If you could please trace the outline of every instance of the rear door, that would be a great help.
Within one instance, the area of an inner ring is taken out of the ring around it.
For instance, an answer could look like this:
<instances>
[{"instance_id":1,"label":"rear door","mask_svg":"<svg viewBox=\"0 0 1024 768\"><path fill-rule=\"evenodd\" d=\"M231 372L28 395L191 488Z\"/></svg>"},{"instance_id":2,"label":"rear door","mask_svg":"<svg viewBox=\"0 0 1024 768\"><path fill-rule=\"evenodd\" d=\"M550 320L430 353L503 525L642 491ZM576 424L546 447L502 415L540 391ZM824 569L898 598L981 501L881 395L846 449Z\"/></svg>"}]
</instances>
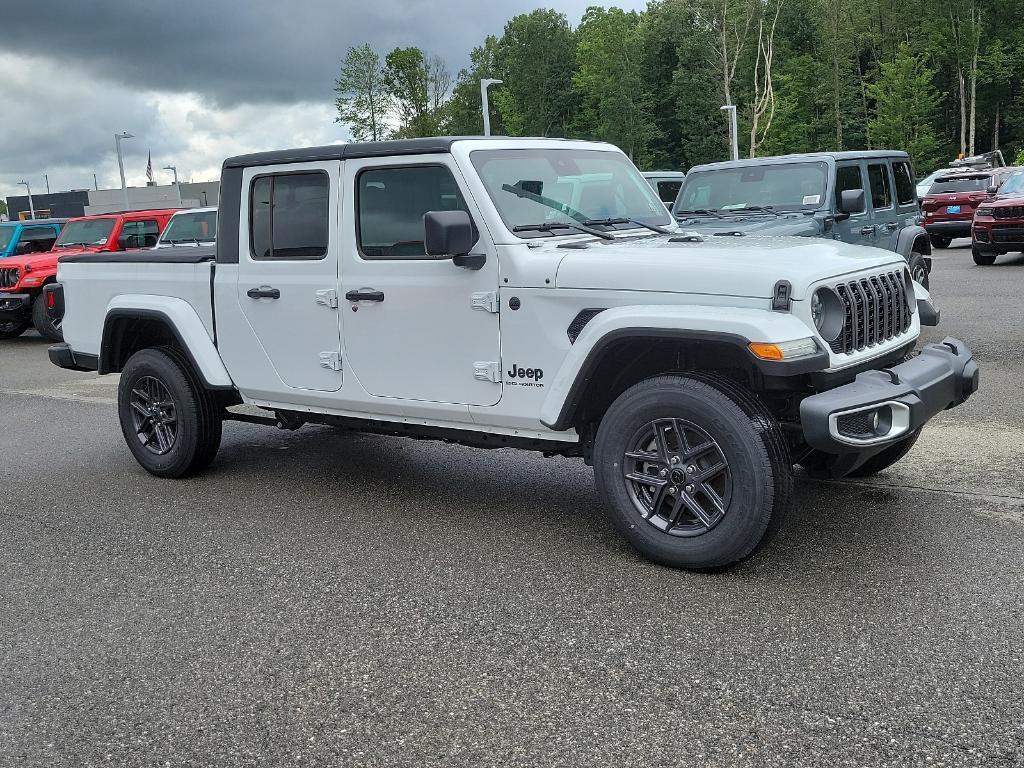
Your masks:
<instances>
[{"instance_id":1,"label":"rear door","mask_svg":"<svg viewBox=\"0 0 1024 768\"><path fill-rule=\"evenodd\" d=\"M892 168L895 185L895 192L897 211L897 218L896 239L898 240L899 232L904 228L916 224L920 213L913 173L910 163L905 160L895 160L892 164Z\"/></svg>"},{"instance_id":2,"label":"rear door","mask_svg":"<svg viewBox=\"0 0 1024 768\"><path fill-rule=\"evenodd\" d=\"M240 233L236 294L237 303L262 353L266 356L285 389L337 391L342 385L340 358L340 330L337 305L338 266L337 213L340 193L340 161L327 161L245 169L242 178L242 218L245 228ZM251 387L268 390L263 373L267 360L253 359L235 364L231 373L242 390Z\"/></svg>"},{"instance_id":3,"label":"rear door","mask_svg":"<svg viewBox=\"0 0 1024 768\"><path fill-rule=\"evenodd\" d=\"M840 212L841 193L845 190L863 190L865 194L865 211L835 222L834 227L836 238L845 242L857 244L874 245L874 230L870 220L870 203L862 163L858 161L844 161L836 163L836 180L833 205L836 212Z\"/></svg>"},{"instance_id":4,"label":"rear door","mask_svg":"<svg viewBox=\"0 0 1024 768\"><path fill-rule=\"evenodd\" d=\"M872 227L871 244L888 250L895 250L896 231L898 227L894 189L888 161L868 161L867 170L869 189L868 201L871 211L870 227Z\"/></svg>"}]
</instances>

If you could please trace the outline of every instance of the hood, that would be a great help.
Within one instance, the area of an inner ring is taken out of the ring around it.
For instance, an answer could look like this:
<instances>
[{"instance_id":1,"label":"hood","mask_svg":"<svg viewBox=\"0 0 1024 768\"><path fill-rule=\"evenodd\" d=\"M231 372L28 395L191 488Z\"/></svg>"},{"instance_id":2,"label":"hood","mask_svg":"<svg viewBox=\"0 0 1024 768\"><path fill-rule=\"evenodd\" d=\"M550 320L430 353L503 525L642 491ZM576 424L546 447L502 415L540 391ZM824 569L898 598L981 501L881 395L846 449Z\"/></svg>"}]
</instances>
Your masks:
<instances>
[{"instance_id":1,"label":"hood","mask_svg":"<svg viewBox=\"0 0 1024 768\"><path fill-rule=\"evenodd\" d=\"M993 199L986 203L986 207L1017 207L1024 206L1024 195L1017 193L1002 195L996 195Z\"/></svg>"},{"instance_id":2,"label":"hood","mask_svg":"<svg viewBox=\"0 0 1024 768\"><path fill-rule=\"evenodd\" d=\"M863 270L893 265L905 266L905 260L894 252L822 238L792 237L709 237L703 242L671 242L671 237L657 236L614 242L598 241L585 248L561 249L567 252L558 265L556 277L557 288L654 291L741 296L770 299L777 280L788 280L792 285L792 296L796 301L804 298L809 286L819 281L839 277Z\"/></svg>"},{"instance_id":3,"label":"hood","mask_svg":"<svg viewBox=\"0 0 1024 768\"><path fill-rule=\"evenodd\" d=\"M679 227L686 231L695 231L708 235L720 233L742 232L746 234L789 236L816 236L822 233L822 223L820 219L802 214L783 214L777 217L770 214L752 214L731 216L724 213L725 218L720 219L708 215L685 217L677 220Z\"/></svg>"}]
</instances>

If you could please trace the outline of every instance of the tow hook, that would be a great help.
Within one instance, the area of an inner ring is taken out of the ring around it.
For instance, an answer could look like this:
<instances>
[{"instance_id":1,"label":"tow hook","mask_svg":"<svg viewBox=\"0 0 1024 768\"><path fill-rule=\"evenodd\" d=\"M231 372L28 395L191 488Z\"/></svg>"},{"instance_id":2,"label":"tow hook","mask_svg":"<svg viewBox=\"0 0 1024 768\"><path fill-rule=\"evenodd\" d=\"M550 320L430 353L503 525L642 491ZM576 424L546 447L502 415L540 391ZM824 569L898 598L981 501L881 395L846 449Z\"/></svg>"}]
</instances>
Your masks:
<instances>
[{"instance_id":1,"label":"tow hook","mask_svg":"<svg viewBox=\"0 0 1024 768\"><path fill-rule=\"evenodd\" d=\"M301 428L307 422L304 418L292 412L280 411L275 411L275 416L277 420L277 428L282 430L295 431Z\"/></svg>"}]
</instances>

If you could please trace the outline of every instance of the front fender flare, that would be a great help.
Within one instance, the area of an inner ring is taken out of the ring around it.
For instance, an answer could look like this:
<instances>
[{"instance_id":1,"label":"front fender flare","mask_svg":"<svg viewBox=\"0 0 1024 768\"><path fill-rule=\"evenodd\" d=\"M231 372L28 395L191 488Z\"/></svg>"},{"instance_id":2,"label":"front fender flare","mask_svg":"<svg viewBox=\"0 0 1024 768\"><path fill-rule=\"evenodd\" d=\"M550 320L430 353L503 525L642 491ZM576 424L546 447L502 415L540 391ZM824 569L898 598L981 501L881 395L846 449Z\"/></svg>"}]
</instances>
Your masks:
<instances>
[{"instance_id":1,"label":"front fender flare","mask_svg":"<svg viewBox=\"0 0 1024 768\"><path fill-rule=\"evenodd\" d=\"M100 348L98 370L100 374L117 372L110 358L109 346L113 340L110 330L118 318L132 318L157 320L165 324L177 340L208 388L225 389L233 388L233 383L205 326L195 309L181 298L147 295L120 295L113 298L107 306Z\"/></svg>"},{"instance_id":2,"label":"front fender flare","mask_svg":"<svg viewBox=\"0 0 1024 768\"><path fill-rule=\"evenodd\" d=\"M778 343L805 339L813 335L811 329L792 314L767 310L703 306L676 307L660 306L620 307L604 310L587 324L569 351L550 386L541 407L540 420L548 428L559 431L569 428L576 408L603 354L611 344L630 337L726 342L742 347L753 364L768 376L791 376L828 368L830 360L828 353L820 344L817 354L791 361L764 361L753 356L746 347L751 342Z\"/></svg>"}]
</instances>

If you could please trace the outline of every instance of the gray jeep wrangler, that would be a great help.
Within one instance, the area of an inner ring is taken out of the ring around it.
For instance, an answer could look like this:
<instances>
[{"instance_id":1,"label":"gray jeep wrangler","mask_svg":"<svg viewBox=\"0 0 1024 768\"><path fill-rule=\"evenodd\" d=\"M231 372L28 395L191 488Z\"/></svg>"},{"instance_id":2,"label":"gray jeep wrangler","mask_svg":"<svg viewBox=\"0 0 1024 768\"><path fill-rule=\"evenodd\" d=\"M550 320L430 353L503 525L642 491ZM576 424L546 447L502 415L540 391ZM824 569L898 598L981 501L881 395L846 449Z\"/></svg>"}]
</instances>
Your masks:
<instances>
[{"instance_id":1,"label":"gray jeep wrangler","mask_svg":"<svg viewBox=\"0 0 1024 768\"><path fill-rule=\"evenodd\" d=\"M688 173L672 210L682 228L707 235L730 236L773 236L777 235L823 237L899 252L907 261L914 280L927 288L929 283L931 243L920 221L920 213L910 158L906 153L893 151L863 151L803 154L750 159L694 166Z\"/></svg>"}]
</instances>

